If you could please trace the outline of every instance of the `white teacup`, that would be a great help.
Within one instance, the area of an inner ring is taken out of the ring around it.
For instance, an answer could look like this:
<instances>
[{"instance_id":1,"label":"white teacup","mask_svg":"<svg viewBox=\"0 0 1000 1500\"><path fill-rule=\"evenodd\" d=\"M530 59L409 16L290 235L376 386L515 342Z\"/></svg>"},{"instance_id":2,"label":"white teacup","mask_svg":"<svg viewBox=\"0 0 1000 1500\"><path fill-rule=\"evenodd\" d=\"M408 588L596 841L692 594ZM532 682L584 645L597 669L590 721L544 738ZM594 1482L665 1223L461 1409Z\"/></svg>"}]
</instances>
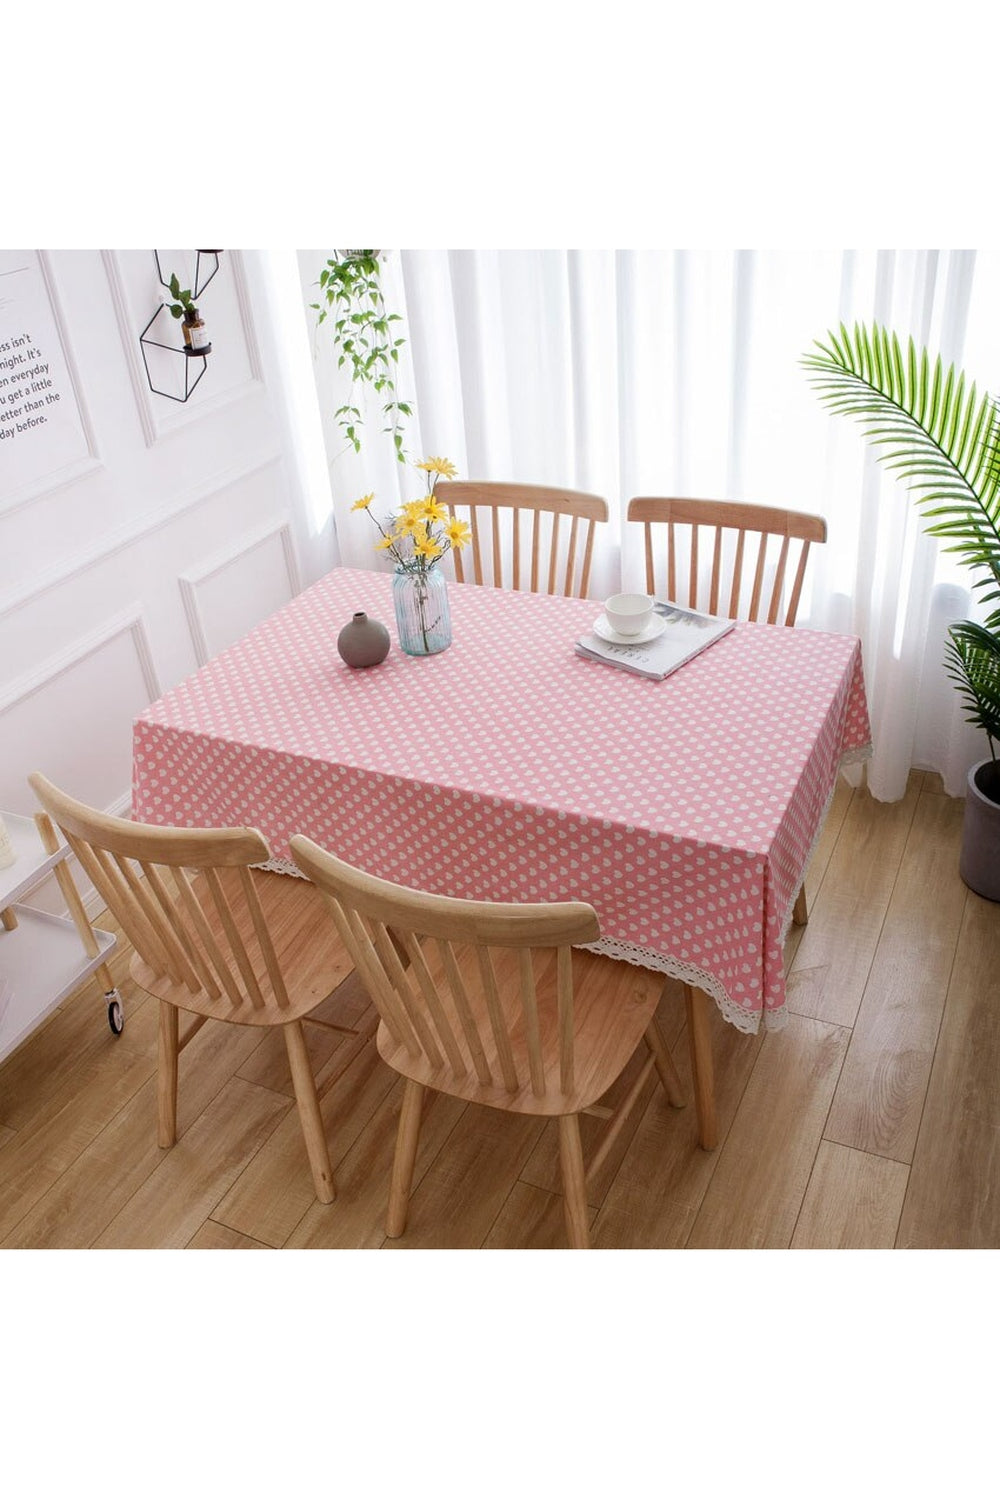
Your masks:
<instances>
[{"instance_id":1,"label":"white teacup","mask_svg":"<svg viewBox=\"0 0 1000 1500\"><path fill-rule=\"evenodd\" d=\"M624 636L635 636L641 634L653 618L653 598L645 594L629 593L619 593L605 600L604 610L609 626L617 633Z\"/></svg>"}]
</instances>

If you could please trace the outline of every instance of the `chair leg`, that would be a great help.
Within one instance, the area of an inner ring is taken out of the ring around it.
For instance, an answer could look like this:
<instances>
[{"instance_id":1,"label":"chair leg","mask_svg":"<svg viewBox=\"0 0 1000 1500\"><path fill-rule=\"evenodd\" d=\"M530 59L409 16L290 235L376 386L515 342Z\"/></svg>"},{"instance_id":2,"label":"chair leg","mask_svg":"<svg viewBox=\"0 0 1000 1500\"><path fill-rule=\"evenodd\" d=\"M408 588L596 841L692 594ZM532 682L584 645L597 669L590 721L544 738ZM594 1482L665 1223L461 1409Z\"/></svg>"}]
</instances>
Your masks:
<instances>
[{"instance_id":1,"label":"chair leg","mask_svg":"<svg viewBox=\"0 0 1000 1500\"><path fill-rule=\"evenodd\" d=\"M590 1249L589 1226L583 1160L578 1115L559 1116L559 1139L566 1226L571 1249Z\"/></svg>"},{"instance_id":2,"label":"chair leg","mask_svg":"<svg viewBox=\"0 0 1000 1500\"><path fill-rule=\"evenodd\" d=\"M794 904L792 919L794 924L798 926L805 926L808 922L808 911L804 883L800 888Z\"/></svg>"},{"instance_id":3,"label":"chair leg","mask_svg":"<svg viewBox=\"0 0 1000 1500\"><path fill-rule=\"evenodd\" d=\"M684 988L700 1144L704 1150L714 1150L718 1141L718 1133L714 1093L714 1076L711 1033L711 1010L713 1003L709 996L686 984Z\"/></svg>"},{"instance_id":4,"label":"chair leg","mask_svg":"<svg viewBox=\"0 0 1000 1500\"><path fill-rule=\"evenodd\" d=\"M312 1070L300 1021L287 1023L283 1028L286 1046L303 1134L317 1198L324 1205L333 1201L336 1195L332 1168Z\"/></svg>"},{"instance_id":5,"label":"chair leg","mask_svg":"<svg viewBox=\"0 0 1000 1500\"><path fill-rule=\"evenodd\" d=\"M399 1238L406 1228L409 1199L418 1144L425 1088L414 1080L406 1079L404 1088L390 1186L386 1225L387 1238Z\"/></svg>"},{"instance_id":6,"label":"chair leg","mask_svg":"<svg viewBox=\"0 0 1000 1500\"><path fill-rule=\"evenodd\" d=\"M162 1148L170 1148L176 1143L177 1125L178 1056L179 1015L177 1007L162 999L159 1004L157 1093L158 1103L158 1145Z\"/></svg>"},{"instance_id":7,"label":"chair leg","mask_svg":"<svg viewBox=\"0 0 1000 1500\"><path fill-rule=\"evenodd\" d=\"M683 1107L686 1101L681 1080L674 1062L657 1023L654 1018L644 1035L646 1042L653 1057L656 1070L669 1102L675 1108Z\"/></svg>"}]
</instances>

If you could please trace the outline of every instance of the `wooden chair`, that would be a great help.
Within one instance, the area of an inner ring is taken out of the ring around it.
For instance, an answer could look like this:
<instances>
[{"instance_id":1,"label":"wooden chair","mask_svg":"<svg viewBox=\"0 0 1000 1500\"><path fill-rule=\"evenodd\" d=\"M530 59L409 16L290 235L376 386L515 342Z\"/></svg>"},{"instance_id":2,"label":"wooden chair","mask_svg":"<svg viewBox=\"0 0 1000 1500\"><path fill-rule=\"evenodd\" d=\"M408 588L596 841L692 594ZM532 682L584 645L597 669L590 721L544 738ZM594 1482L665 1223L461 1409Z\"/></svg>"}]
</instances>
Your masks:
<instances>
[{"instance_id":1,"label":"wooden chair","mask_svg":"<svg viewBox=\"0 0 1000 1500\"><path fill-rule=\"evenodd\" d=\"M608 520L608 503L598 496L562 489L531 485L472 481L438 482L434 494L456 514L467 509L472 535L473 582L583 598L587 596L596 524ZM465 582L465 566L461 551L452 552L457 581ZM530 569L527 582L522 582L522 555L525 545L530 546ZM489 569L484 564L487 531L489 535ZM560 527L564 517L569 519L568 537ZM530 515L530 528L522 522Z\"/></svg>"},{"instance_id":2,"label":"wooden chair","mask_svg":"<svg viewBox=\"0 0 1000 1500\"><path fill-rule=\"evenodd\" d=\"M629 502L625 519L644 526L646 590L682 605L735 619L759 620L766 601L765 622L791 626L795 624L811 543L825 543L828 529L822 517L776 508L734 502L637 496ZM712 1148L716 1143L709 1016L712 1001L684 985L702 1146ZM797 894L792 919L799 927L809 921L804 885ZM744 601L744 564L748 540L754 552L749 597ZM706 594L701 560L710 548L711 567ZM678 574L687 576L687 599L678 594ZM794 566L794 577L786 596L789 566ZM699 544L705 532L707 545L704 552Z\"/></svg>"},{"instance_id":3,"label":"wooden chair","mask_svg":"<svg viewBox=\"0 0 1000 1500\"><path fill-rule=\"evenodd\" d=\"M736 619L759 620L766 590L766 622L794 625L811 544L826 542L827 528L824 518L765 506L706 500L636 497L628 503L627 520L643 524L645 536L646 591L666 597L675 603ZM743 571L747 540L756 538L751 586L745 612ZM700 539L707 530L712 562L706 596L702 573ZM687 600L678 596L678 564L682 553L687 579ZM782 610L790 559L796 561L794 577Z\"/></svg>"},{"instance_id":4,"label":"wooden chair","mask_svg":"<svg viewBox=\"0 0 1000 1500\"><path fill-rule=\"evenodd\" d=\"M381 1016L376 1045L383 1060L406 1079L390 1188L386 1232L393 1239L405 1230L425 1090L429 1088L467 1101L517 1113L558 1118L566 1227L573 1248L589 1247L586 1181L604 1161L654 1067L672 1105L684 1103L680 1080L654 1018L664 976L588 952L571 952L571 946L599 939L597 914L586 903L510 904L462 900L417 892L359 872L300 835L290 844L297 865L322 891L337 927ZM618 1078L644 1039L650 1055L614 1112L595 1104ZM578 1116L596 1112L610 1122L585 1174Z\"/></svg>"},{"instance_id":5,"label":"wooden chair","mask_svg":"<svg viewBox=\"0 0 1000 1500\"><path fill-rule=\"evenodd\" d=\"M335 1198L333 1172L301 1023L351 971L353 963L331 933L318 892L306 881L250 867L271 857L263 835L251 828L187 829L154 827L103 814L69 797L36 771L28 781L132 945L131 976L141 988L159 1000L158 1089L158 1145L171 1148L177 1137L178 1056L208 1018L246 1026L282 1027L309 1163L318 1200L327 1204ZM179 1011L193 1013L194 1021L180 1036Z\"/></svg>"}]
</instances>

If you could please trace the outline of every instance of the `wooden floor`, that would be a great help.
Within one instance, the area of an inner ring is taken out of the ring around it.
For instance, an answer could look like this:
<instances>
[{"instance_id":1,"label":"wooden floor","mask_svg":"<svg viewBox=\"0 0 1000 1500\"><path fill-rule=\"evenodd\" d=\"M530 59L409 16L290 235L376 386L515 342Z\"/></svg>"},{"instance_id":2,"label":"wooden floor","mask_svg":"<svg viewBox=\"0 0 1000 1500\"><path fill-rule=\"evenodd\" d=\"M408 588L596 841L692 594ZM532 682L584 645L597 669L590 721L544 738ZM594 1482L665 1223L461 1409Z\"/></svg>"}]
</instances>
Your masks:
<instances>
[{"instance_id":1,"label":"wooden floor","mask_svg":"<svg viewBox=\"0 0 1000 1500\"><path fill-rule=\"evenodd\" d=\"M654 1088L592 1186L593 1245L603 1248L1000 1247L1000 907L968 892L957 873L963 803L943 796L938 778L914 771L905 800L885 805L841 782L807 880L810 924L790 933L786 955L790 1022L784 1032L748 1038L713 1016L721 1144L712 1154L697 1148L694 1106L676 1112ZM358 1030L355 1036L306 1023L338 1185L337 1202L321 1207L314 1198L281 1038L235 1027L206 1025L182 1056L178 1144L169 1152L156 1148L156 1009L134 994L121 948L113 961L125 1004L126 1031L114 1039L93 981L69 1000L0 1068L0 1244L4 1247L397 1248L564 1246L555 1126L434 1097L426 1112L407 1234L388 1243L382 1229L401 1085L374 1053L372 1011L353 977L323 1005L321 1017ZM662 1024L689 1085L681 987L669 982L661 1006Z\"/></svg>"}]
</instances>

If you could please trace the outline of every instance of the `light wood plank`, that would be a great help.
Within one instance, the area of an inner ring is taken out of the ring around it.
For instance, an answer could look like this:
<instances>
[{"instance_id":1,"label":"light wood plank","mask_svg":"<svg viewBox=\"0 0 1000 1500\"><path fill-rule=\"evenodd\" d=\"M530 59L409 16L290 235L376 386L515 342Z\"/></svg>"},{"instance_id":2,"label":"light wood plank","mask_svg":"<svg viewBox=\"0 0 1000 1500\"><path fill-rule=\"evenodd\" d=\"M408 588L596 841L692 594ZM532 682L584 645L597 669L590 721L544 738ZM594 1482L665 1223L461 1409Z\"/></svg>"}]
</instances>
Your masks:
<instances>
[{"instance_id":1,"label":"light wood plank","mask_svg":"<svg viewBox=\"0 0 1000 1500\"><path fill-rule=\"evenodd\" d=\"M287 1099L233 1077L186 1135L165 1155L159 1165L95 1242L97 1248L181 1248L188 1243L290 1108Z\"/></svg>"},{"instance_id":2,"label":"light wood plank","mask_svg":"<svg viewBox=\"0 0 1000 1500\"><path fill-rule=\"evenodd\" d=\"M963 814L963 801L925 793L920 796L847 1055L824 1135L828 1140L905 1162L911 1162L968 892L957 873Z\"/></svg>"},{"instance_id":3,"label":"light wood plank","mask_svg":"<svg viewBox=\"0 0 1000 1500\"><path fill-rule=\"evenodd\" d=\"M78 1071L58 1106L54 1102L30 1129L22 1129L0 1151L0 1241L9 1246L22 1243L26 1231L31 1237L27 1243L43 1243L35 1237L38 1221L28 1216L42 1200L51 1214L62 1193L66 1174L86 1152L94 1138L150 1080L155 1069L147 1054L117 1047Z\"/></svg>"},{"instance_id":4,"label":"light wood plank","mask_svg":"<svg viewBox=\"0 0 1000 1500\"><path fill-rule=\"evenodd\" d=\"M218 1223L212 1219L208 1219L188 1242L187 1249L232 1250L264 1250L270 1247L257 1240L239 1234Z\"/></svg>"},{"instance_id":5,"label":"light wood plank","mask_svg":"<svg viewBox=\"0 0 1000 1500\"><path fill-rule=\"evenodd\" d=\"M897 1244L908 1248L1000 1248L1000 1047L1000 904L988 902L970 891L913 1159Z\"/></svg>"},{"instance_id":6,"label":"light wood plank","mask_svg":"<svg viewBox=\"0 0 1000 1500\"><path fill-rule=\"evenodd\" d=\"M719 1153L719 1160L687 1244L695 1248L784 1248L789 1245L849 1040L848 1030L794 1014L783 1031L769 1034L762 1045L736 1119Z\"/></svg>"},{"instance_id":7,"label":"light wood plank","mask_svg":"<svg viewBox=\"0 0 1000 1500\"><path fill-rule=\"evenodd\" d=\"M386 1241L385 1248L418 1249L467 1248L481 1247L543 1129L542 1119L470 1105L462 1117L461 1128L453 1131L411 1194L406 1232L401 1239Z\"/></svg>"},{"instance_id":8,"label":"light wood plank","mask_svg":"<svg viewBox=\"0 0 1000 1500\"><path fill-rule=\"evenodd\" d=\"M288 1248L378 1248L387 1244L385 1226L391 1173L404 1083L398 1079L346 1156L336 1164L338 1191L337 1203L328 1208L313 1202L286 1243ZM467 1107L462 1102L430 1091L425 1102L413 1180L416 1185L440 1152L445 1142L462 1121ZM401 1240L394 1243L406 1246L410 1228Z\"/></svg>"},{"instance_id":9,"label":"light wood plank","mask_svg":"<svg viewBox=\"0 0 1000 1500\"><path fill-rule=\"evenodd\" d=\"M661 1091L654 1092L592 1228L593 1248L679 1248L685 1245L720 1159L720 1152L707 1152L700 1148L697 1113L692 1103L682 1110L671 1109ZM724 1142L734 1122L764 1040L764 1035L744 1035L715 1015L712 1020L716 1110L720 1140ZM673 1051L688 1097L693 1100L693 1083L686 1037L683 1033Z\"/></svg>"},{"instance_id":10,"label":"light wood plank","mask_svg":"<svg viewBox=\"0 0 1000 1500\"><path fill-rule=\"evenodd\" d=\"M905 1164L844 1147L824 1140L820 1145L791 1243L793 1249L888 1249L893 1247L909 1174Z\"/></svg>"},{"instance_id":11,"label":"light wood plank","mask_svg":"<svg viewBox=\"0 0 1000 1500\"><path fill-rule=\"evenodd\" d=\"M0 1076L0 1123L14 1130L29 1128L63 1102L74 1086L74 1076L125 1040L133 1047L137 1027L144 1025L140 1015L149 1002L128 980L119 982L126 1018L126 1032L120 1040L111 1034L106 1017L106 1003L91 980L45 1020L4 1063ZM113 958L112 975L117 978L120 973L119 963ZM102 926L103 918L94 925Z\"/></svg>"},{"instance_id":12,"label":"light wood plank","mask_svg":"<svg viewBox=\"0 0 1000 1500\"><path fill-rule=\"evenodd\" d=\"M155 1172L168 1153L157 1147L156 1121L155 1038L149 1036L142 1057L146 1081L107 1123L80 1121L89 1142L23 1219L9 1239L9 1244L43 1248L74 1248L92 1245L120 1211ZM258 1040L259 1034L244 1028L217 1025L205 1027L183 1052L184 1080L179 1109L180 1139L195 1125ZM121 1046L127 1035L136 1041L136 1031L129 1029L111 1054L111 1074L124 1067L125 1053ZM155 1025L157 1010L151 1005L144 1015ZM115 1097L103 1083L107 1103ZM0 1184L6 1179L0 1163Z\"/></svg>"},{"instance_id":13,"label":"light wood plank","mask_svg":"<svg viewBox=\"0 0 1000 1500\"><path fill-rule=\"evenodd\" d=\"M519 1179L515 1184L500 1210L484 1243L484 1248L494 1250L512 1250L521 1249L540 1250L553 1249L563 1251L567 1249L567 1231L561 1194L544 1191ZM596 1212L592 1206L589 1210L589 1222L592 1227Z\"/></svg>"},{"instance_id":14,"label":"light wood plank","mask_svg":"<svg viewBox=\"0 0 1000 1500\"><path fill-rule=\"evenodd\" d=\"M800 941L787 981L788 1007L797 1014L851 1027L857 1015L917 802L920 787L912 782L903 800L895 803L877 803L866 789L858 789L852 799L820 889Z\"/></svg>"},{"instance_id":15,"label":"light wood plank","mask_svg":"<svg viewBox=\"0 0 1000 1500\"><path fill-rule=\"evenodd\" d=\"M298 1118L294 1114L280 1124L217 1207L213 1216L221 1223L275 1247L285 1244L315 1198L308 1162L302 1150ZM339 1164L395 1084L396 1075L380 1061L372 1037L355 1039L353 1052L342 1072L321 1099L321 1112L340 1198Z\"/></svg>"},{"instance_id":16,"label":"light wood plank","mask_svg":"<svg viewBox=\"0 0 1000 1500\"><path fill-rule=\"evenodd\" d=\"M156 1146L156 1079L151 1077L135 1096L94 1139L25 1216L3 1243L9 1248L70 1249L91 1247L114 1217L156 1169L165 1154Z\"/></svg>"}]
</instances>

